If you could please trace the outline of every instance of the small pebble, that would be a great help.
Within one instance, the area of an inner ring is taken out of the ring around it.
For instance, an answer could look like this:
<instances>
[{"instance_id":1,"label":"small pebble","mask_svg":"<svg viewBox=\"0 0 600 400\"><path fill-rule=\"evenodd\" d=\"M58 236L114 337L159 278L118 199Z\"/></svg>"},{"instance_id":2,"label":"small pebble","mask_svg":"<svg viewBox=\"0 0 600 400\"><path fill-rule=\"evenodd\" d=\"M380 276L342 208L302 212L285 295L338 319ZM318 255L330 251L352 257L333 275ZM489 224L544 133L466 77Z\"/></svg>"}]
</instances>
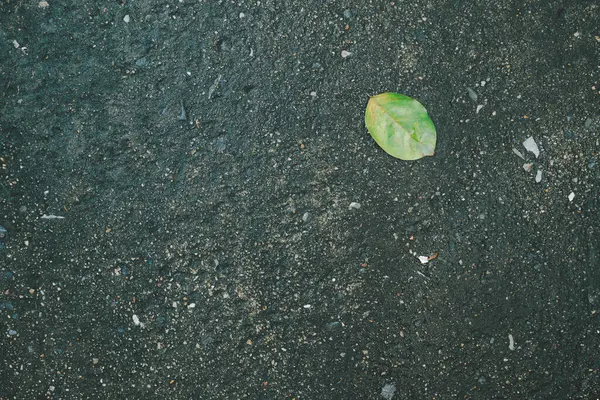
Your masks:
<instances>
[{"instance_id":1,"label":"small pebble","mask_svg":"<svg viewBox=\"0 0 600 400\"><path fill-rule=\"evenodd\" d=\"M309 213L307 212L303 214L302 219L305 223L307 221L309 217Z\"/></svg>"},{"instance_id":2,"label":"small pebble","mask_svg":"<svg viewBox=\"0 0 600 400\"><path fill-rule=\"evenodd\" d=\"M140 321L138 316L134 314L132 317L133 321L135 325L140 325Z\"/></svg>"},{"instance_id":3,"label":"small pebble","mask_svg":"<svg viewBox=\"0 0 600 400\"><path fill-rule=\"evenodd\" d=\"M382 389L381 392L381 397L382 397L387 400L391 400L393 397L395 393L396 389L395 385L391 384L385 384Z\"/></svg>"},{"instance_id":4,"label":"small pebble","mask_svg":"<svg viewBox=\"0 0 600 400\"><path fill-rule=\"evenodd\" d=\"M575 193L573 192L571 192L568 197L569 201L572 202L575 197Z\"/></svg>"},{"instance_id":5,"label":"small pebble","mask_svg":"<svg viewBox=\"0 0 600 400\"><path fill-rule=\"evenodd\" d=\"M477 94L475 92L472 88L468 87L467 90L469 98L474 102L476 102L478 98Z\"/></svg>"},{"instance_id":6,"label":"small pebble","mask_svg":"<svg viewBox=\"0 0 600 400\"><path fill-rule=\"evenodd\" d=\"M182 101L181 105L181 109L180 114L178 118L181 121L186 121L187 119L187 114L185 110L185 108Z\"/></svg>"},{"instance_id":7,"label":"small pebble","mask_svg":"<svg viewBox=\"0 0 600 400\"><path fill-rule=\"evenodd\" d=\"M218 75L218 76L210 87L208 93L208 99L210 99L212 98L214 93L219 87L222 79L222 75Z\"/></svg>"},{"instance_id":8,"label":"small pebble","mask_svg":"<svg viewBox=\"0 0 600 400\"><path fill-rule=\"evenodd\" d=\"M125 15L123 19L123 20L125 23L129 23L130 21L130 17L129 15Z\"/></svg>"},{"instance_id":9,"label":"small pebble","mask_svg":"<svg viewBox=\"0 0 600 400\"><path fill-rule=\"evenodd\" d=\"M588 162L588 168L591 169L595 167L596 165L596 161L592 159Z\"/></svg>"},{"instance_id":10,"label":"small pebble","mask_svg":"<svg viewBox=\"0 0 600 400\"><path fill-rule=\"evenodd\" d=\"M326 327L328 330L332 330L341 327L341 323L338 321L334 321L336 322L331 322L326 325Z\"/></svg>"},{"instance_id":11,"label":"small pebble","mask_svg":"<svg viewBox=\"0 0 600 400\"><path fill-rule=\"evenodd\" d=\"M349 208L350 209L360 209L361 205L359 204L361 203L354 202L350 203Z\"/></svg>"},{"instance_id":12,"label":"small pebble","mask_svg":"<svg viewBox=\"0 0 600 400\"><path fill-rule=\"evenodd\" d=\"M427 264L429 261L429 257L427 256L417 256L417 257L421 263L422 264Z\"/></svg>"},{"instance_id":13,"label":"small pebble","mask_svg":"<svg viewBox=\"0 0 600 400\"><path fill-rule=\"evenodd\" d=\"M352 53L348 51L344 50L341 53L342 58L346 58L350 56Z\"/></svg>"},{"instance_id":14,"label":"small pebble","mask_svg":"<svg viewBox=\"0 0 600 400\"><path fill-rule=\"evenodd\" d=\"M519 157L524 160L525 158L523 154L518 150L516 148L512 148L513 152L514 153Z\"/></svg>"},{"instance_id":15,"label":"small pebble","mask_svg":"<svg viewBox=\"0 0 600 400\"><path fill-rule=\"evenodd\" d=\"M10 329L8 332L9 335L12 336L17 335L17 332L14 330Z\"/></svg>"},{"instance_id":16,"label":"small pebble","mask_svg":"<svg viewBox=\"0 0 600 400\"><path fill-rule=\"evenodd\" d=\"M530 137L526 139L523 143L523 145L526 149L534 154L536 158L538 157L540 153L537 145L534 139L530 135Z\"/></svg>"},{"instance_id":17,"label":"small pebble","mask_svg":"<svg viewBox=\"0 0 600 400\"><path fill-rule=\"evenodd\" d=\"M541 182L542 178L542 170L537 170L537 171L536 175L535 180L537 183Z\"/></svg>"}]
</instances>

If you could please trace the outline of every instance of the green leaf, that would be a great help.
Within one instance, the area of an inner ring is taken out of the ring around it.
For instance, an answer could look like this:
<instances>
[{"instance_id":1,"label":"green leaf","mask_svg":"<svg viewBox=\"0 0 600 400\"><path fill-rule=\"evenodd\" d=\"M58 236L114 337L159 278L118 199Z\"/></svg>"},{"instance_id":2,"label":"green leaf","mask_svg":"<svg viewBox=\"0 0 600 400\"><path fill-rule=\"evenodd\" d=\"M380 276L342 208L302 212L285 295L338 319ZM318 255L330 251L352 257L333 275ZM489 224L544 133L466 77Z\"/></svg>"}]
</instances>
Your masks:
<instances>
[{"instance_id":1,"label":"green leaf","mask_svg":"<svg viewBox=\"0 0 600 400\"><path fill-rule=\"evenodd\" d=\"M377 144L385 151L392 156L404 160L414 160L434 154L436 142L436 129L425 108L417 101L407 96L395 93L388 92L371 97L368 103L365 114L365 123L369 132Z\"/></svg>"}]
</instances>

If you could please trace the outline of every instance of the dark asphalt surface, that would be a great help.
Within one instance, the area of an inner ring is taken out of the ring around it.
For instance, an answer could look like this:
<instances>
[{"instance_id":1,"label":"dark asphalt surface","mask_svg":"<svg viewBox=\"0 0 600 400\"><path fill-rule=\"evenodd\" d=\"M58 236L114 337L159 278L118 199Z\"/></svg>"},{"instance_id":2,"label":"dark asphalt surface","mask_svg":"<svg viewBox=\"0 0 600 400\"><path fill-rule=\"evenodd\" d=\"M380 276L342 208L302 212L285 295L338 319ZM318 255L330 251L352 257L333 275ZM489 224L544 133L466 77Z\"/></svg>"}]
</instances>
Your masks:
<instances>
[{"instance_id":1,"label":"dark asphalt surface","mask_svg":"<svg viewBox=\"0 0 600 400\"><path fill-rule=\"evenodd\" d=\"M600 396L600 229L599 220L600 62L600 7L596 1L398 1L238 1L200 0L40 1L0 0L0 224L7 232L0 254L0 399L130 399L594 399ZM363 123L368 97L390 90L420 100L437 127L436 154L411 163L391 158L374 143ZM521 144L531 136L540 149L537 157ZM418 256L438 256L422 265Z\"/></svg>"}]
</instances>

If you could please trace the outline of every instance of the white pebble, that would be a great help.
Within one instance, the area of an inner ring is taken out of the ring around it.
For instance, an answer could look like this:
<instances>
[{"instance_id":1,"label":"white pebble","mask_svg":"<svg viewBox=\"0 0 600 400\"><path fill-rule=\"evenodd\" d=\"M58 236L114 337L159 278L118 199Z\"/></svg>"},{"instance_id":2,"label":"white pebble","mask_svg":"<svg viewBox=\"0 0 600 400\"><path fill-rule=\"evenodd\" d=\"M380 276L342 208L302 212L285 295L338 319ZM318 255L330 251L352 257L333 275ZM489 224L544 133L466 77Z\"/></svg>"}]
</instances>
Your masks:
<instances>
[{"instance_id":1,"label":"white pebble","mask_svg":"<svg viewBox=\"0 0 600 400\"><path fill-rule=\"evenodd\" d=\"M526 149L534 154L536 158L539 156L539 149L533 137L528 137L523 143L523 145Z\"/></svg>"},{"instance_id":2,"label":"white pebble","mask_svg":"<svg viewBox=\"0 0 600 400\"><path fill-rule=\"evenodd\" d=\"M568 196L569 201L572 202L575 197L575 193L573 192L571 192Z\"/></svg>"},{"instance_id":3,"label":"white pebble","mask_svg":"<svg viewBox=\"0 0 600 400\"><path fill-rule=\"evenodd\" d=\"M514 153L519 157L524 160L526 158L523 155L518 149L514 148L513 149L512 148L513 152Z\"/></svg>"},{"instance_id":4,"label":"white pebble","mask_svg":"<svg viewBox=\"0 0 600 400\"><path fill-rule=\"evenodd\" d=\"M478 114L480 110L485 106L483 105L478 105L476 109L476 114Z\"/></svg>"},{"instance_id":5,"label":"white pebble","mask_svg":"<svg viewBox=\"0 0 600 400\"><path fill-rule=\"evenodd\" d=\"M245 18L245 15L242 11L239 15L240 20L241 19Z\"/></svg>"},{"instance_id":6,"label":"white pebble","mask_svg":"<svg viewBox=\"0 0 600 400\"><path fill-rule=\"evenodd\" d=\"M129 15L125 15L123 19L123 20L125 23L129 23L130 21L130 17Z\"/></svg>"},{"instance_id":7,"label":"white pebble","mask_svg":"<svg viewBox=\"0 0 600 400\"><path fill-rule=\"evenodd\" d=\"M192 303L187 306L188 309L192 309L196 307L196 304L194 303Z\"/></svg>"},{"instance_id":8,"label":"white pebble","mask_svg":"<svg viewBox=\"0 0 600 400\"><path fill-rule=\"evenodd\" d=\"M140 323L139 317L138 316L134 314L132 317L133 321L135 325L139 325Z\"/></svg>"},{"instance_id":9,"label":"white pebble","mask_svg":"<svg viewBox=\"0 0 600 400\"><path fill-rule=\"evenodd\" d=\"M478 98L478 95L476 93L472 88L468 87L467 90L469 98L474 102L476 102Z\"/></svg>"},{"instance_id":10,"label":"white pebble","mask_svg":"<svg viewBox=\"0 0 600 400\"><path fill-rule=\"evenodd\" d=\"M352 54L351 52L345 50L344 49L341 53L342 58L346 58Z\"/></svg>"},{"instance_id":11,"label":"white pebble","mask_svg":"<svg viewBox=\"0 0 600 400\"><path fill-rule=\"evenodd\" d=\"M42 219L62 219L66 218L64 216L48 215L45 214L40 217Z\"/></svg>"},{"instance_id":12,"label":"white pebble","mask_svg":"<svg viewBox=\"0 0 600 400\"><path fill-rule=\"evenodd\" d=\"M305 223L307 221L309 217L309 213L307 212L303 214L302 219Z\"/></svg>"},{"instance_id":13,"label":"white pebble","mask_svg":"<svg viewBox=\"0 0 600 400\"><path fill-rule=\"evenodd\" d=\"M386 400L392 400L393 397L396 391L396 389L395 385L391 384L385 384L381 391L381 397L385 399Z\"/></svg>"},{"instance_id":14,"label":"white pebble","mask_svg":"<svg viewBox=\"0 0 600 400\"><path fill-rule=\"evenodd\" d=\"M541 182L542 178L542 170L538 169L536 175L535 180L537 183Z\"/></svg>"},{"instance_id":15,"label":"white pebble","mask_svg":"<svg viewBox=\"0 0 600 400\"><path fill-rule=\"evenodd\" d=\"M308 309L312 308L311 307L311 305L309 304L307 304L303 306L303 308Z\"/></svg>"},{"instance_id":16,"label":"white pebble","mask_svg":"<svg viewBox=\"0 0 600 400\"><path fill-rule=\"evenodd\" d=\"M359 209L361 207L360 203L355 202L351 202L349 206L349 209Z\"/></svg>"},{"instance_id":17,"label":"white pebble","mask_svg":"<svg viewBox=\"0 0 600 400\"><path fill-rule=\"evenodd\" d=\"M512 351L514 351L515 347L514 346L514 339L512 335L513 334L509 334L508 336L509 342L509 349Z\"/></svg>"}]
</instances>

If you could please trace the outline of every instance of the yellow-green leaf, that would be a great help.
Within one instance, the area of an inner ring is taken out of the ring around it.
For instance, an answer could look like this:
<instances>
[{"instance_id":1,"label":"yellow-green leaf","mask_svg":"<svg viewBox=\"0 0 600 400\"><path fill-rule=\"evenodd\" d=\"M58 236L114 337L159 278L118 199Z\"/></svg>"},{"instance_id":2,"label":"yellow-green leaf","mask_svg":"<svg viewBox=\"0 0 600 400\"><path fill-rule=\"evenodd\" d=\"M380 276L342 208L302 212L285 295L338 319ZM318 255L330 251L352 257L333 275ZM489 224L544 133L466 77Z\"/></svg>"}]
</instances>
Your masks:
<instances>
[{"instance_id":1,"label":"yellow-green leaf","mask_svg":"<svg viewBox=\"0 0 600 400\"><path fill-rule=\"evenodd\" d=\"M417 101L407 96L395 93L389 92L370 97L365 114L365 124L376 143L385 151L392 156L404 160L414 160L434 154L436 142L436 129L425 108Z\"/></svg>"}]
</instances>

